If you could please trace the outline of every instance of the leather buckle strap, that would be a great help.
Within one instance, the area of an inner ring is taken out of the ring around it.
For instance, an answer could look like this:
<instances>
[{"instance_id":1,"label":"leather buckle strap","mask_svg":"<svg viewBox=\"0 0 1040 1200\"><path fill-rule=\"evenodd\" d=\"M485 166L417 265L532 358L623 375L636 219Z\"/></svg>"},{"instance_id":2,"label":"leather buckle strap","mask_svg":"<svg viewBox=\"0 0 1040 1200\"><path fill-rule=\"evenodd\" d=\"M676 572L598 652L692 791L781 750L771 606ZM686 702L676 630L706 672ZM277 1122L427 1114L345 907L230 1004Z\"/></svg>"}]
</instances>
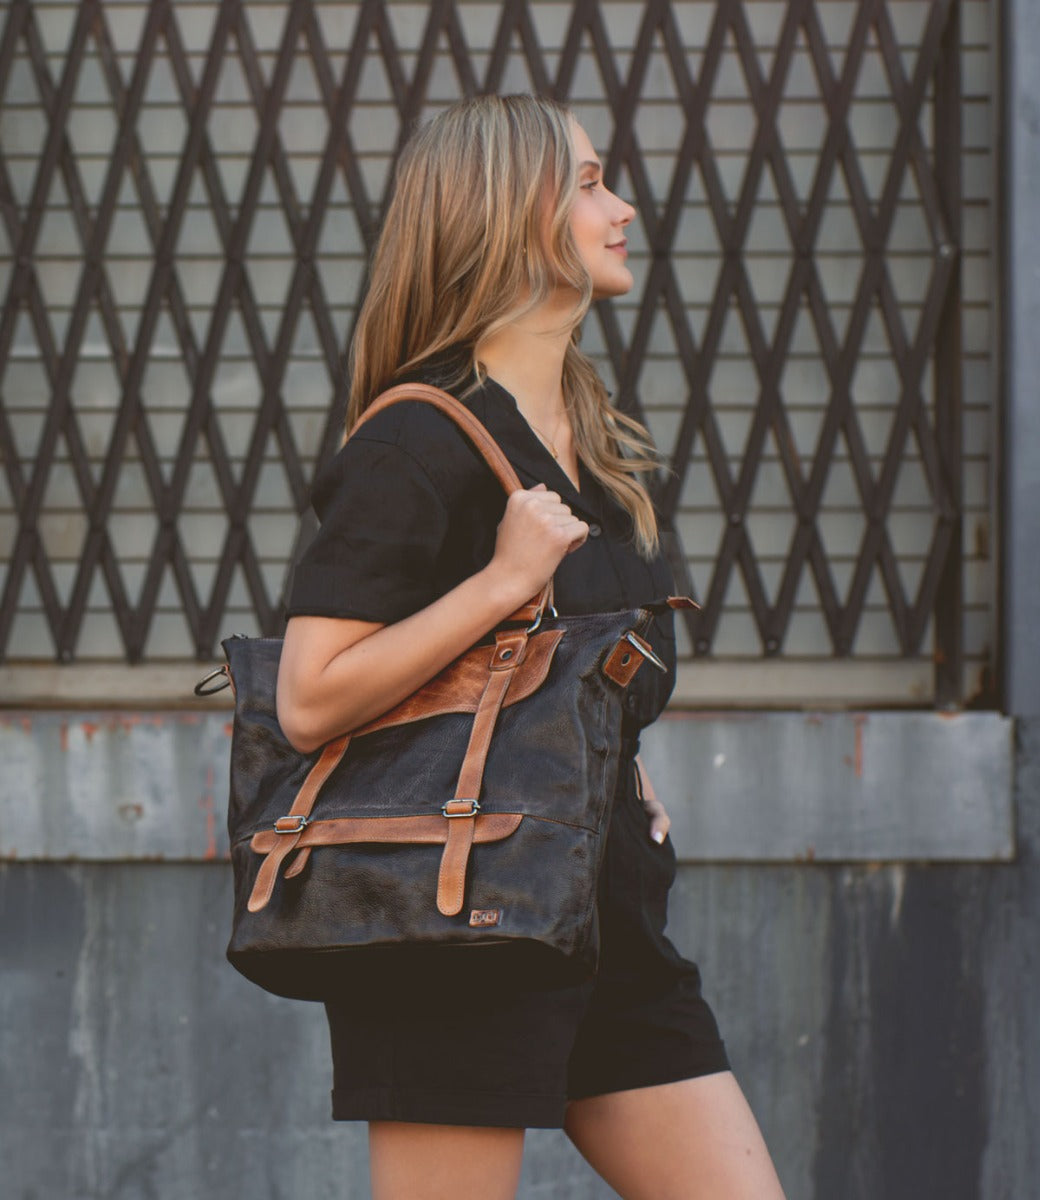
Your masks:
<instances>
[{"instance_id":1,"label":"leather buckle strap","mask_svg":"<svg viewBox=\"0 0 1040 1200\"><path fill-rule=\"evenodd\" d=\"M481 808L479 801L472 799L461 799L457 798L445 803L441 809L442 814L447 818L451 819L475 817Z\"/></svg>"},{"instance_id":2,"label":"leather buckle strap","mask_svg":"<svg viewBox=\"0 0 1040 1200\"><path fill-rule=\"evenodd\" d=\"M632 629L625 634L625 640L637 650L654 668L663 673L667 673L668 667L655 652L648 641L636 634Z\"/></svg>"},{"instance_id":3,"label":"leather buckle strap","mask_svg":"<svg viewBox=\"0 0 1040 1200\"><path fill-rule=\"evenodd\" d=\"M528 637L526 631L498 632L489 678L475 715L454 798L444 806L444 815L462 819L451 819L439 870L437 898L437 908L444 916L456 916L463 908L465 878L473 837L478 802L472 798L480 795L484 770L493 732L514 672L524 658ZM468 805L472 811L451 811L452 805Z\"/></svg>"},{"instance_id":4,"label":"leather buckle strap","mask_svg":"<svg viewBox=\"0 0 1040 1200\"><path fill-rule=\"evenodd\" d=\"M321 754L308 773L294 801L289 813L274 821L274 832L281 835L266 855L259 869L247 906L249 912L256 912L264 908L271 896L280 866L296 847L309 822L309 818L318 793L343 757L350 742L350 734L335 739L325 746Z\"/></svg>"},{"instance_id":5,"label":"leather buckle strap","mask_svg":"<svg viewBox=\"0 0 1040 1200\"><path fill-rule=\"evenodd\" d=\"M297 832L278 839L264 858L258 871L247 905L248 911L254 913L262 910L270 899L281 865L296 847L303 833L302 829Z\"/></svg>"},{"instance_id":6,"label":"leather buckle strap","mask_svg":"<svg viewBox=\"0 0 1040 1200\"><path fill-rule=\"evenodd\" d=\"M314 847L346 846L367 843L387 845L444 845L452 830L462 824L473 827L473 845L499 841L514 835L524 818L522 813L478 814L472 821L446 822L437 814L390 817L351 817L309 821L305 830L289 839L279 837L271 828L254 833L250 843L256 853L266 856L248 903L249 912L259 912L269 903L280 866L295 850L295 856L283 874L285 879L291 879L303 872Z\"/></svg>"},{"instance_id":7,"label":"leather buckle strap","mask_svg":"<svg viewBox=\"0 0 1040 1200\"><path fill-rule=\"evenodd\" d=\"M648 662L659 671L666 672L667 668L665 664L654 651L648 642L630 629L620 638L604 662L603 671L606 676L622 687L627 687L644 662Z\"/></svg>"},{"instance_id":8,"label":"leather buckle strap","mask_svg":"<svg viewBox=\"0 0 1040 1200\"><path fill-rule=\"evenodd\" d=\"M348 435L351 436L374 415L395 404L407 401L417 401L429 404L437 409L454 423L482 457L508 496L523 487L511 463L485 427L460 401L449 393L432 385L415 382L399 384L387 389L374 399L358 419ZM550 580L540 595L534 597L518 610L510 619L536 628L546 608L552 609L552 581Z\"/></svg>"},{"instance_id":9,"label":"leather buckle strap","mask_svg":"<svg viewBox=\"0 0 1040 1200\"><path fill-rule=\"evenodd\" d=\"M540 593L522 606L506 619L511 622L522 623L528 626L527 631L530 635L540 626L544 613L548 610L552 615L556 615L553 602L554 594L553 580L550 579Z\"/></svg>"},{"instance_id":10,"label":"leather buckle strap","mask_svg":"<svg viewBox=\"0 0 1040 1200\"><path fill-rule=\"evenodd\" d=\"M309 823L309 818L303 814L298 813L278 818L274 823L275 832L279 835L301 833Z\"/></svg>"}]
</instances>

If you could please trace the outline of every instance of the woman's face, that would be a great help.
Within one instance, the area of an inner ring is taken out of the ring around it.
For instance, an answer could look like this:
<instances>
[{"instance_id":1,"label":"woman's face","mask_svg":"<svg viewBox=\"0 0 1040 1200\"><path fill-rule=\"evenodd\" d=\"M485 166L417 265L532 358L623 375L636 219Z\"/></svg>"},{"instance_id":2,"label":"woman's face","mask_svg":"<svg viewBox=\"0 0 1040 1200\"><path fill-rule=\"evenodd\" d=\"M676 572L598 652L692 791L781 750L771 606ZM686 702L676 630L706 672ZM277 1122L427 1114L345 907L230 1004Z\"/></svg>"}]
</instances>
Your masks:
<instances>
[{"instance_id":1,"label":"woman's face","mask_svg":"<svg viewBox=\"0 0 1040 1200\"><path fill-rule=\"evenodd\" d=\"M624 230L636 214L634 208L608 190L602 180L602 166L587 134L577 122L572 122L572 141L578 165L578 193L571 212L570 223L575 246L592 280L593 298L598 299L624 294L633 286L633 277L626 264L627 246Z\"/></svg>"}]
</instances>

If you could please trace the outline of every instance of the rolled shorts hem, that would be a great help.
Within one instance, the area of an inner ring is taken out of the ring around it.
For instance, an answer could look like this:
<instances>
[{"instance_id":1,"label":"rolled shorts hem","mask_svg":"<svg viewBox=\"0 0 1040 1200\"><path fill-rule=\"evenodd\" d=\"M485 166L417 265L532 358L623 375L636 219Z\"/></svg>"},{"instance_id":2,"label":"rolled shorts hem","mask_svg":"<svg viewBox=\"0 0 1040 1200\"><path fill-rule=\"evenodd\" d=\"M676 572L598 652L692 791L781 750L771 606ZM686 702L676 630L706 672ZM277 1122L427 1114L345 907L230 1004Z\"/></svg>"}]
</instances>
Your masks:
<instances>
[{"instance_id":1,"label":"rolled shorts hem","mask_svg":"<svg viewBox=\"0 0 1040 1200\"><path fill-rule=\"evenodd\" d=\"M565 1096L550 1094L504 1094L500 1093L427 1091L390 1087L376 1089L332 1090L332 1116L334 1121L395 1121L412 1123L509 1128L562 1128L567 1101Z\"/></svg>"},{"instance_id":2,"label":"rolled shorts hem","mask_svg":"<svg viewBox=\"0 0 1040 1200\"><path fill-rule=\"evenodd\" d=\"M570 1100L579 1100L621 1092L668 1084L729 1071L731 1067L723 1041L697 1047L696 1061L677 1062L668 1068L652 1067L643 1070L635 1069L619 1069L586 1079L580 1087L571 1086Z\"/></svg>"},{"instance_id":3,"label":"rolled shorts hem","mask_svg":"<svg viewBox=\"0 0 1040 1200\"><path fill-rule=\"evenodd\" d=\"M429 1091L391 1087L370 1089L332 1090L332 1116L334 1121L393 1121L428 1124L509 1128L563 1128L567 1103L597 1096L673 1083L731 1070L723 1042L699 1046L696 1061L642 1070L618 1070L588 1081L566 1097L554 1094L541 1094Z\"/></svg>"}]
</instances>

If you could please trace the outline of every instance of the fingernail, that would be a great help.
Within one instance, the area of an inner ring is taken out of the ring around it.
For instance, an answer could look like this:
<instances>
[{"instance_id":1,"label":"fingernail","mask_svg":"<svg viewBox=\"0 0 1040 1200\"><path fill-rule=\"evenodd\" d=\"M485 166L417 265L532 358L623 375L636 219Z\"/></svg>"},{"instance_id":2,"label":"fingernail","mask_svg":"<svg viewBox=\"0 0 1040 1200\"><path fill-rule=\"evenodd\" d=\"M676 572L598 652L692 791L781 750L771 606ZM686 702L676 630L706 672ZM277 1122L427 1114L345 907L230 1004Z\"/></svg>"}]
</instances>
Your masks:
<instances>
[{"instance_id":1,"label":"fingernail","mask_svg":"<svg viewBox=\"0 0 1040 1200\"><path fill-rule=\"evenodd\" d=\"M666 834L662 831L658 830L651 834L653 840L658 844L663 844Z\"/></svg>"}]
</instances>

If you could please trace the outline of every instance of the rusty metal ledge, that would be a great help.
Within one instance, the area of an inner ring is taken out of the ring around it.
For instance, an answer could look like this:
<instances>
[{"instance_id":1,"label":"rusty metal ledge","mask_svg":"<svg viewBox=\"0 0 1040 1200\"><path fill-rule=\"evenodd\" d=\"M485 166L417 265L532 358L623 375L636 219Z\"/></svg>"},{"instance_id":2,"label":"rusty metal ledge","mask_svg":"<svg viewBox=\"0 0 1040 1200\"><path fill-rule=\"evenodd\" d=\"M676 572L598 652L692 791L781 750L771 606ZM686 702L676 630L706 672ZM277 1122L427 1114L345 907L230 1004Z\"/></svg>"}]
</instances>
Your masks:
<instances>
[{"instance_id":1,"label":"rusty metal ledge","mask_svg":"<svg viewBox=\"0 0 1040 1200\"><path fill-rule=\"evenodd\" d=\"M673 817L673 837L679 857L686 861L1009 860L1015 855L1012 799L1013 721L995 713L938 714L927 712L820 713L746 712L671 712L644 735L644 760ZM228 855L224 818L230 723L227 712L0 711L0 857L22 860L215 860Z\"/></svg>"},{"instance_id":2,"label":"rusty metal ledge","mask_svg":"<svg viewBox=\"0 0 1040 1200\"><path fill-rule=\"evenodd\" d=\"M678 856L688 861L1011 860L1014 856L1013 775L1014 721L997 713L873 712L852 713L750 712L718 713L668 712L644 737L644 757L660 796L669 801Z\"/></svg>"}]
</instances>

